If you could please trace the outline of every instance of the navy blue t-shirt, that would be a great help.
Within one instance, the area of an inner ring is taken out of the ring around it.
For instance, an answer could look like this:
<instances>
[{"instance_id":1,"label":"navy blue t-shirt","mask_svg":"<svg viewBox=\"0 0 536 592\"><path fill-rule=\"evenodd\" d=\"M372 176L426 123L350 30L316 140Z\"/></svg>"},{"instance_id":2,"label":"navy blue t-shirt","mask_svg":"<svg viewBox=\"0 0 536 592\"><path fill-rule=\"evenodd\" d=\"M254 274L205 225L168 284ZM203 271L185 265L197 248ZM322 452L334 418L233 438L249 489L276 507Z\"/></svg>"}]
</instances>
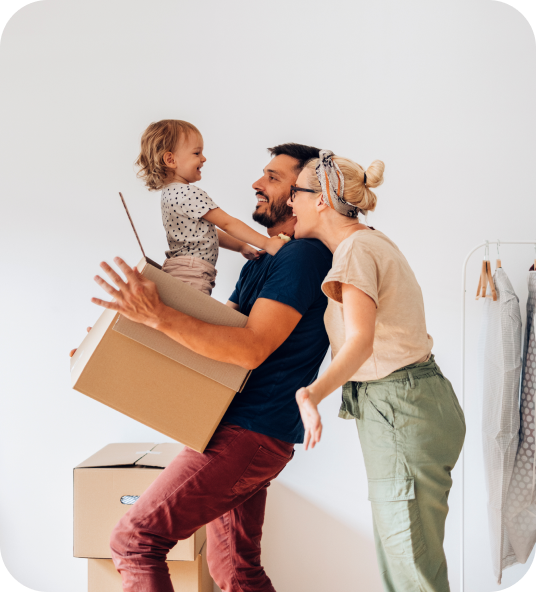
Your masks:
<instances>
[{"instance_id":1,"label":"navy blue t-shirt","mask_svg":"<svg viewBox=\"0 0 536 592\"><path fill-rule=\"evenodd\" d=\"M332 264L332 254L320 241L313 239L290 240L274 257L266 254L245 264L230 300L238 305L240 312L248 316L257 298L264 298L287 304L303 315L288 339L257 368L253 371L243 391L236 394L223 419L252 431L280 439L290 443L303 443L304 431L295 397L296 392L300 387L307 386L315 380L329 345L323 319L328 300L321 290L321 285Z\"/></svg>"}]
</instances>

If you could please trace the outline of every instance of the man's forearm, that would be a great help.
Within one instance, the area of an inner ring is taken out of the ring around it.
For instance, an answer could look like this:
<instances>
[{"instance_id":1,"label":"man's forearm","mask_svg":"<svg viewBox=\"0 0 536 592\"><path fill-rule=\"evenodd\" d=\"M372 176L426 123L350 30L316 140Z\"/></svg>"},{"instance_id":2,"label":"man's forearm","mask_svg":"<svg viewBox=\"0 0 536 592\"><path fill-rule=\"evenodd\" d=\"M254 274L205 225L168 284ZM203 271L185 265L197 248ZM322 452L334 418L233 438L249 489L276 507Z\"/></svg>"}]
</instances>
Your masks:
<instances>
[{"instance_id":1,"label":"man's forearm","mask_svg":"<svg viewBox=\"0 0 536 592\"><path fill-rule=\"evenodd\" d=\"M253 369L259 365L262 360L259 359L259 345L256 334L250 329L210 324L163 305L159 312L157 321L152 326L174 340L195 352L215 360L235 364L247 369Z\"/></svg>"}]
</instances>

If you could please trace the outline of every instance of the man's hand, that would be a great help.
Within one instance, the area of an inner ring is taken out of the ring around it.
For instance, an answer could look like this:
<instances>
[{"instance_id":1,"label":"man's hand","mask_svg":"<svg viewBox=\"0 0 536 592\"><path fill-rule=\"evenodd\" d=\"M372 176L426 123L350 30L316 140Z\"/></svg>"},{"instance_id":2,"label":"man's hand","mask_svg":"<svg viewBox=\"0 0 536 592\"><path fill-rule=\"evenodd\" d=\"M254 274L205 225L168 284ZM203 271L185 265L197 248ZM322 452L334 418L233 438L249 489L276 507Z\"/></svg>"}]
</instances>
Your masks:
<instances>
[{"instance_id":1,"label":"man's hand","mask_svg":"<svg viewBox=\"0 0 536 592\"><path fill-rule=\"evenodd\" d=\"M77 348L73 349L72 349L69 354L70 357L74 357L73 356L77 350ZM91 329L91 327L87 327L87 332L89 333Z\"/></svg>"},{"instance_id":2,"label":"man's hand","mask_svg":"<svg viewBox=\"0 0 536 592\"><path fill-rule=\"evenodd\" d=\"M99 265L118 288L115 289L97 274L94 279L113 299L110 303L97 298L91 298L92 302L98 305L118 312L133 321L155 328L159 320L159 316L164 306L158 295L155 283L141 275L137 268L130 268L120 257L115 257L114 261L127 278L125 282L107 263L103 262Z\"/></svg>"},{"instance_id":3,"label":"man's hand","mask_svg":"<svg viewBox=\"0 0 536 592\"><path fill-rule=\"evenodd\" d=\"M305 430L304 445L306 451L310 445L313 449L320 440L322 432L322 424L320 414L319 415L317 404L311 400L308 388L300 388L296 394L296 398Z\"/></svg>"}]
</instances>

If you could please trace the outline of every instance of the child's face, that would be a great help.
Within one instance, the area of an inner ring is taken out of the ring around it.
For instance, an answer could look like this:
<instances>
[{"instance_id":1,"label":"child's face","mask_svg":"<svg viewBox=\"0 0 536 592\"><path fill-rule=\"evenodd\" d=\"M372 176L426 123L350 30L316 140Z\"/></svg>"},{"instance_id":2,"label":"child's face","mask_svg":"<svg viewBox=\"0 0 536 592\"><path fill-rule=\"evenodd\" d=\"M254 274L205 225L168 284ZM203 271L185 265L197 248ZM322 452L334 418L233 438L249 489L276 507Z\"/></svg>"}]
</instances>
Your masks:
<instances>
[{"instance_id":1,"label":"child's face","mask_svg":"<svg viewBox=\"0 0 536 592\"><path fill-rule=\"evenodd\" d=\"M191 132L187 137L180 140L176 149L173 155L176 166L175 171L175 177L179 177L184 181L188 183L192 183L201 179L201 168L206 160L203 154L203 149L204 145L202 136Z\"/></svg>"}]
</instances>

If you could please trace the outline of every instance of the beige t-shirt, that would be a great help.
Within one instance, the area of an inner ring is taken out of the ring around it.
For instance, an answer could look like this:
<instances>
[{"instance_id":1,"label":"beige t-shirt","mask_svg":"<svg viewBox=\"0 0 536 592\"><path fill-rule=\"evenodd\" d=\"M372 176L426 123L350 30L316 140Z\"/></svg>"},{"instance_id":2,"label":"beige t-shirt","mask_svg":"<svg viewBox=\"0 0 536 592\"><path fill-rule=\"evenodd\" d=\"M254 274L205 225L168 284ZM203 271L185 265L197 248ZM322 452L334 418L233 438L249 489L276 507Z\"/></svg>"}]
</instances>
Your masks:
<instances>
[{"instance_id":1,"label":"beige t-shirt","mask_svg":"<svg viewBox=\"0 0 536 592\"><path fill-rule=\"evenodd\" d=\"M427 334L423 299L420 287L405 257L394 243L380 231L366 228L355 232L340 243L333 256L333 265L322 285L322 289L329 299L324 319L332 350L332 357L336 356L345 341L345 335L341 283L352 284L374 299L377 309L373 353L352 377L351 381L367 381L383 378L401 367L429 359L433 344L433 338Z\"/></svg>"}]
</instances>

